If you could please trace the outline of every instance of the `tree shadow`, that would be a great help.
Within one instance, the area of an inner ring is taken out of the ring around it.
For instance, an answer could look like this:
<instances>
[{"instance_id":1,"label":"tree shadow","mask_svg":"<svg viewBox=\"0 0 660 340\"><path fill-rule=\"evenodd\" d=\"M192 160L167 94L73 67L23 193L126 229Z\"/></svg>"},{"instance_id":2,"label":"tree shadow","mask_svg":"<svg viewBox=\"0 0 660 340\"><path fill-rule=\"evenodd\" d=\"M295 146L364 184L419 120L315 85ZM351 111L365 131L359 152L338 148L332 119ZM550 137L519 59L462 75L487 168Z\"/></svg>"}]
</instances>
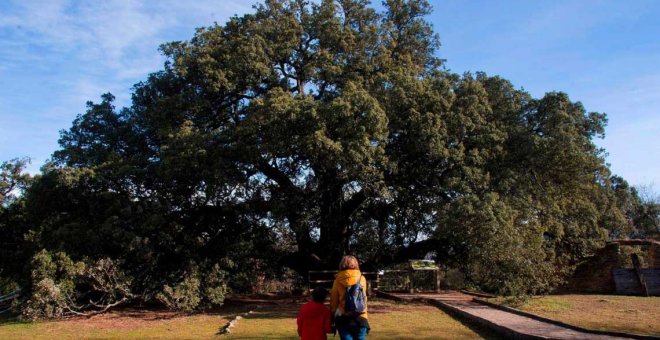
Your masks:
<instances>
[{"instance_id":1,"label":"tree shadow","mask_svg":"<svg viewBox=\"0 0 660 340\"><path fill-rule=\"evenodd\" d=\"M267 319L271 320L280 319L289 319L296 318L297 314L296 312L272 311L270 312L258 312L245 316L246 319L254 320L261 319Z\"/></svg>"},{"instance_id":2,"label":"tree shadow","mask_svg":"<svg viewBox=\"0 0 660 340\"><path fill-rule=\"evenodd\" d=\"M32 322L20 320L20 319L18 315L5 313L5 314L0 315L0 326L10 325L25 324L29 324Z\"/></svg>"},{"instance_id":3,"label":"tree shadow","mask_svg":"<svg viewBox=\"0 0 660 340\"><path fill-rule=\"evenodd\" d=\"M471 330L476 333L484 339L493 340L503 340L508 338L504 336L499 334L491 329L482 324L475 322L460 316L454 315L450 313L446 313L451 317L459 322L463 325ZM443 310L437 308L441 311Z\"/></svg>"},{"instance_id":4,"label":"tree shadow","mask_svg":"<svg viewBox=\"0 0 660 340\"><path fill-rule=\"evenodd\" d=\"M376 302L376 305L369 309L369 314L372 315L385 314L393 312L404 312L404 313L417 306L424 306L432 309L437 309L439 313L444 313L450 318L457 321L468 329L479 335L482 339L505 339L507 338L478 323L472 323L460 317L424 302L420 301L393 301L386 299L372 299L371 301ZM390 339L401 339L401 334L387 330L383 331L375 330L374 334L379 338ZM415 339L438 339L438 336L432 336L420 335L413 338Z\"/></svg>"},{"instance_id":5,"label":"tree shadow","mask_svg":"<svg viewBox=\"0 0 660 340\"><path fill-rule=\"evenodd\" d=\"M243 318L258 322L258 320L271 320L294 319L297 315L300 306L292 305L269 305L257 308L255 312L248 314ZM466 327L477 334L484 339L493 340L506 339L506 338L479 324L469 322L461 318L449 315L458 321ZM369 313L373 315L404 311L411 306L418 305L429 305L416 303L404 303L401 307L398 303L379 303L376 308L370 309ZM395 332L387 331L382 332L376 330L372 333L372 337L387 339L401 339L401 335ZM269 336L268 339L297 339L297 337L287 336ZM420 336L413 339L428 340L437 340L437 336ZM242 339L263 339L263 337L236 337ZM443 310L438 309L438 312L445 313ZM241 326L239 321L239 328Z\"/></svg>"},{"instance_id":6,"label":"tree shadow","mask_svg":"<svg viewBox=\"0 0 660 340\"><path fill-rule=\"evenodd\" d=\"M260 336L231 336L231 337L227 339L253 340L261 340L265 339L264 337ZM297 336L268 336L267 339L274 339L281 340L285 339L290 340L297 340L301 339Z\"/></svg>"},{"instance_id":7,"label":"tree shadow","mask_svg":"<svg viewBox=\"0 0 660 340\"><path fill-rule=\"evenodd\" d=\"M102 318L110 320L133 319L148 322L154 322L199 315L209 315L223 317L233 317L248 312L252 306L245 306L231 305L233 306L222 307L210 310L187 313L171 311L166 309L158 308L144 308L144 309L132 307L111 310L104 313L88 316L73 316L55 319L33 321L25 320L21 320L19 315L7 313L0 315L0 326L7 325L16 325L20 324L27 325L42 322L62 322L84 320Z\"/></svg>"}]
</instances>

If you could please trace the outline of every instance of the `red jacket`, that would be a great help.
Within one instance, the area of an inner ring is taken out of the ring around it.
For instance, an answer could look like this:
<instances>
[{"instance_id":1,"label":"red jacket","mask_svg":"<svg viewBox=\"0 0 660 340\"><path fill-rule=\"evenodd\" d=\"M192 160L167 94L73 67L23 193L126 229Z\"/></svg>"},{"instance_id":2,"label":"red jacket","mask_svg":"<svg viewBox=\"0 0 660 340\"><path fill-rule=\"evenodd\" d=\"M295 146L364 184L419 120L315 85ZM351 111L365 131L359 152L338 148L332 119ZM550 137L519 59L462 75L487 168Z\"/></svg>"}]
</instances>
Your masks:
<instances>
[{"instance_id":1,"label":"red jacket","mask_svg":"<svg viewBox=\"0 0 660 340\"><path fill-rule=\"evenodd\" d=\"M312 301L307 303L302 306L297 318L297 331L302 340L327 340L326 333L331 333L331 314L328 308L322 303Z\"/></svg>"}]
</instances>

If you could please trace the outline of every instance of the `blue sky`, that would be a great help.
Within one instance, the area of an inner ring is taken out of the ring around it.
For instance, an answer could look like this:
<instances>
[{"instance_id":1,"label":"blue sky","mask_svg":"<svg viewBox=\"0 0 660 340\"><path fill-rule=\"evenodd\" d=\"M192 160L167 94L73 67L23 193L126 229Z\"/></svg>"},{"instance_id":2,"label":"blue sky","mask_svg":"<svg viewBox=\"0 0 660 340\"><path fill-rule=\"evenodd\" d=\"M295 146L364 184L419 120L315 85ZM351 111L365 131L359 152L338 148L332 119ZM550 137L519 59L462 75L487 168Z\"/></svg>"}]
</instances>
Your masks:
<instances>
[{"instance_id":1,"label":"blue sky","mask_svg":"<svg viewBox=\"0 0 660 340\"><path fill-rule=\"evenodd\" d=\"M660 18L660 1L625 0L569 1L552 0L520 1L476 1L447 0L431 2L435 10L429 18L443 42L438 54L447 60L446 67L455 72L480 71L504 77L538 97L549 91L565 91L574 100L582 101L588 111L607 112L609 119L605 140L596 141L608 151L612 171L635 185L660 184ZM5 0L0 2L0 161L25 156L32 157L31 172L36 172L56 148L59 130L68 128L76 115L84 112L86 100L98 101L101 93L112 92L121 106L129 103L131 86L162 67L163 59L156 49L162 42L190 39L195 27L211 25L215 21L223 23L232 15L251 11L251 1L185 1L175 0L147 1L112 0L102 1L40 0Z\"/></svg>"}]
</instances>

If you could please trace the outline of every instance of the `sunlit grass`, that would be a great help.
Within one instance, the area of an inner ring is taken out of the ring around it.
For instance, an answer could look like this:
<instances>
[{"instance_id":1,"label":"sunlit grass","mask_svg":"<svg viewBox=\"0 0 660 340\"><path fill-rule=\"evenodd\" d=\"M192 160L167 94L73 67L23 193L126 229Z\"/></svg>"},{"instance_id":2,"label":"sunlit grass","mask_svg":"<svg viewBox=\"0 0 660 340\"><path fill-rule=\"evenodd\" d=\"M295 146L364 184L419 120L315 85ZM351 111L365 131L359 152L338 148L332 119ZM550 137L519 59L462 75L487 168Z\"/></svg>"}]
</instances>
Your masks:
<instances>
[{"instance_id":1,"label":"sunlit grass","mask_svg":"<svg viewBox=\"0 0 660 340\"><path fill-rule=\"evenodd\" d=\"M519 305L513 307L542 316L578 326L591 329L633 333L649 335L660 335L660 297L639 297L604 295L552 295L554 296L534 297ZM503 299L497 299L493 301L501 303Z\"/></svg>"},{"instance_id":2,"label":"sunlit grass","mask_svg":"<svg viewBox=\"0 0 660 340\"><path fill-rule=\"evenodd\" d=\"M396 304L391 302L379 300L370 302L369 308L370 312L369 321L372 329L369 335L368 339L482 339L483 336L468 328L436 308L431 306L415 304ZM276 311L266 310L255 313L239 321L238 325L228 338L233 339L297 339L295 318L298 310L290 308Z\"/></svg>"},{"instance_id":3,"label":"sunlit grass","mask_svg":"<svg viewBox=\"0 0 660 340\"><path fill-rule=\"evenodd\" d=\"M250 307L255 313L244 316L228 335L218 335L218 330L238 312L225 311L219 314L178 315L166 312L133 311L115 312L86 319L26 323L11 321L0 322L0 339L67 339L298 339L295 319L299 308L299 304L285 304L283 305L266 305L259 307ZM457 321L435 307L421 304L401 304L380 300L372 300L370 304L370 322L372 329L368 339L481 339L485 337L492 338L492 335L476 332Z\"/></svg>"}]
</instances>

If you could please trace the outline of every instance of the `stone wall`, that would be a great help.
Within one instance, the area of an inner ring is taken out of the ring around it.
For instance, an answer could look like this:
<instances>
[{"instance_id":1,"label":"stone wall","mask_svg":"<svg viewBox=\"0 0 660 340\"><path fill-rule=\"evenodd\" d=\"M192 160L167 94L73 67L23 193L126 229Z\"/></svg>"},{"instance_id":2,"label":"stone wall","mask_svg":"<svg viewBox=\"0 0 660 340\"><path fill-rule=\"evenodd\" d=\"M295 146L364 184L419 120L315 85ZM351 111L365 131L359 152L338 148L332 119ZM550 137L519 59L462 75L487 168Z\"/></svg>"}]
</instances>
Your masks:
<instances>
[{"instance_id":1,"label":"stone wall","mask_svg":"<svg viewBox=\"0 0 660 340\"><path fill-rule=\"evenodd\" d=\"M619 252L619 244L607 244L607 246L600 250L593 256L587 259L577 267L574 273L569 279L565 286L560 289L561 291L572 292L603 293L610 293L615 291L615 286L612 274L613 269L620 267Z\"/></svg>"},{"instance_id":2,"label":"stone wall","mask_svg":"<svg viewBox=\"0 0 660 340\"><path fill-rule=\"evenodd\" d=\"M616 289L612 273L614 269L625 268L631 268L629 252L638 252L629 248L639 246L644 249L643 254L639 254L645 259L645 267L650 268L660 268L660 242L648 240L620 240L616 241L608 242L606 246L598 251L591 257L587 258L584 262L577 267L573 275L569 278L567 283L558 290L558 292L610 293L615 293Z\"/></svg>"}]
</instances>

